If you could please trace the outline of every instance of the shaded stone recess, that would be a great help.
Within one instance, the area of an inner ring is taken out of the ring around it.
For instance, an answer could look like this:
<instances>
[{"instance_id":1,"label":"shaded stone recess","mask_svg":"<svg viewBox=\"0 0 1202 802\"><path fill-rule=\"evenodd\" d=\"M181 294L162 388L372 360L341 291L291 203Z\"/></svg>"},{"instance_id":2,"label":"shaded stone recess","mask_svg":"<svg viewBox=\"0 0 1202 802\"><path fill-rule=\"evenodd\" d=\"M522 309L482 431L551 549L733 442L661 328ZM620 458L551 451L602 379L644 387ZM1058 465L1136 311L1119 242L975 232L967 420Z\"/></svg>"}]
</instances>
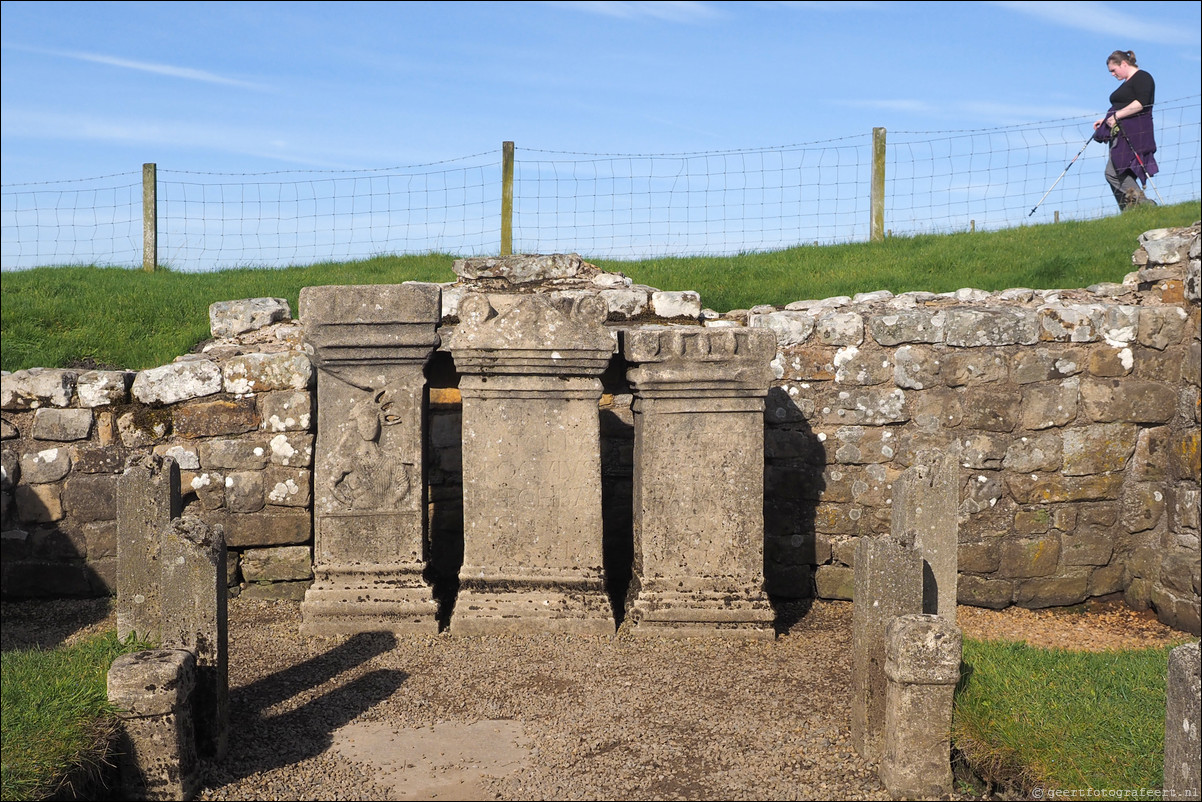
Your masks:
<instances>
[{"instance_id":1,"label":"shaded stone recess","mask_svg":"<svg viewBox=\"0 0 1202 802\"><path fill-rule=\"evenodd\" d=\"M426 565L425 488L423 437L425 422L425 366L440 341L436 330L442 300L438 285L410 284L378 286L307 287L300 293L305 336L318 376L318 415L313 494L315 581L302 602L303 630L311 634L388 630L400 632L438 632L437 607L431 588L422 575Z\"/></svg>"},{"instance_id":2,"label":"shaded stone recess","mask_svg":"<svg viewBox=\"0 0 1202 802\"><path fill-rule=\"evenodd\" d=\"M663 636L712 635L772 637L772 612L763 584L763 401L772 377L769 365L775 353L776 339L771 331L741 328L670 328L661 326L627 330L622 346L634 399L633 570L628 617L633 633Z\"/></svg>"},{"instance_id":3,"label":"shaded stone recess","mask_svg":"<svg viewBox=\"0 0 1202 802\"><path fill-rule=\"evenodd\" d=\"M466 634L505 632L513 629L613 633L615 626L605 584L599 420L602 376L616 347L616 338L605 328L606 306L597 296L558 299L528 294L499 311L486 294L469 294L460 302L460 323L449 346L459 373L459 390L462 401L463 557L451 631Z\"/></svg>"},{"instance_id":4,"label":"shaded stone recess","mask_svg":"<svg viewBox=\"0 0 1202 802\"><path fill-rule=\"evenodd\" d=\"M436 331L449 336L461 324L461 303L468 294L483 294L499 317L525 296L541 295L563 308L588 296L604 301L607 328L623 330L665 324L684 329L769 329L778 340L764 410L764 581L773 598L851 598L857 542L890 533L895 483L924 453L958 445L958 601L983 606L1058 606L1121 593L1133 607L1154 609L1163 622L1197 633L1200 627L1200 339L1198 230L1196 226L1141 234L1127 279L1080 289L900 294L881 291L719 313L703 307L696 292L661 292L567 254L460 261L442 291ZM116 571L116 482L129 454L170 453L180 465L185 507L225 529L230 551L230 582L244 593L298 597L313 577L296 550L313 548L315 393L301 330L276 299L252 299L215 310L214 341L169 366L141 372L32 369L3 375L3 593L9 597L111 593ZM428 566L453 592L464 557L462 403L457 362L444 342L426 366L432 408L426 431ZM634 409L625 356L616 353L602 376L600 442L604 548L608 579L633 562Z\"/></svg>"}]
</instances>

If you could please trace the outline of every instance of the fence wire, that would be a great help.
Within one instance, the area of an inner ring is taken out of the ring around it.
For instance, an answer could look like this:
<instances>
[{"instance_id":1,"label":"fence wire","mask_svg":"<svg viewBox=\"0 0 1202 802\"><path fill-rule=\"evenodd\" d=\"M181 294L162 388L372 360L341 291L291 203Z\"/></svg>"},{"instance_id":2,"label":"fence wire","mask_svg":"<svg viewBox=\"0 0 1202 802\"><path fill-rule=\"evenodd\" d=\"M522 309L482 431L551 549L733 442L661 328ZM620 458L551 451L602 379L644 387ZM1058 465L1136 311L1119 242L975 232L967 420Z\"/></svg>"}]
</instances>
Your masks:
<instances>
[{"instance_id":1,"label":"fence wire","mask_svg":"<svg viewBox=\"0 0 1202 802\"><path fill-rule=\"evenodd\" d=\"M513 251L530 253L577 252L587 257L623 259L729 254L868 240L870 226L872 134L778 147L678 154L590 154L514 148ZM158 169L158 262L179 270L197 271L246 266L273 267L362 259L385 254L444 253L463 256L498 254L501 232L501 158L498 151L421 165L353 171L292 171L233 175ZM1060 219L1093 219L1118 212L1104 177L1106 146L1086 143L1093 119L1078 118L966 131L889 131L886 138L885 227L894 236L1005 228ZM141 266L143 242L141 171L89 179L3 186L1 211L3 270L69 264ZM1155 119L1160 171L1148 187L1147 196L1166 204L1202 197L1199 95L1156 105Z\"/></svg>"}]
</instances>

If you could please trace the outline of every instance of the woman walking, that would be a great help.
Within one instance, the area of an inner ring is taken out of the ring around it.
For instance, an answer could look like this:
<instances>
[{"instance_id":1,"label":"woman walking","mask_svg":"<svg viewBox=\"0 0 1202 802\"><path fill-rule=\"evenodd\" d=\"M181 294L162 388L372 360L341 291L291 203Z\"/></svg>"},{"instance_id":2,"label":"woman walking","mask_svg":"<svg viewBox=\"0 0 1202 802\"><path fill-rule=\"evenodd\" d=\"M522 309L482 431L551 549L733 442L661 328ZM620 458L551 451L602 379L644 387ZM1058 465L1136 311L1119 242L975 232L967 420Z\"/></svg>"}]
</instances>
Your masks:
<instances>
[{"instance_id":1,"label":"woman walking","mask_svg":"<svg viewBox=\"0 0 1202 802\"><path fill-rule=\"evenodd\" d=\"M1153 203L1145 196L1142 187L1159 170L1154 157L1156 149L1152 116L1155 91L1155 83L1151 75L1138 67L1135 55L1132 51L1116 51L1107 58L1108 71L1123 84L1110 95L1110 109L1102 119L1095 121L1093 138L1100 142L1108 142L1110 148L1105 175L1121 211L1141 203Z\"/></svg>"}]
</instances>

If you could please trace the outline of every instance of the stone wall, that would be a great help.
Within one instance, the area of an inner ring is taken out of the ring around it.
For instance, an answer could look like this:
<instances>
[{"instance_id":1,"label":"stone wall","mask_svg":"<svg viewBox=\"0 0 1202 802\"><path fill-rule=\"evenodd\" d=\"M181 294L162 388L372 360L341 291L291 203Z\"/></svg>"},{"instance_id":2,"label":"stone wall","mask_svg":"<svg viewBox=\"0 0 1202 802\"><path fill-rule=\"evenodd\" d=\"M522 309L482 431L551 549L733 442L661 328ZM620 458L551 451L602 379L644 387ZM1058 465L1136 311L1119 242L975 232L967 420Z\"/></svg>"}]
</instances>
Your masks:
<instances>
[{"instance_id":1,"label":"stone wall","mask_svg":"<svg viewBox=\"0 0 1202 802\"><path fill-rule=\"evenodd\" d=\"M1153 606L1164 621L1199 632L1199 376L1198 227L1145 233L1126 281L1074 290L889 294L885 292L718 313L703 309L696 293L663 293L599 271L557 278L558 257L542 257L541 280L521 289L561 298L600 295L619 334L647 325L771 328L779 345L765 417L765 577L772 596L850 599L856 541L889 532L892 484L921 451L956 446L960 452L960 602L995 607L1072 605L1091 597L1122 593L1133 607ZM312 579L312 462L315 420L315 375L288 306L272 298L213 305L213 341L170 365L138 373L36 369L3 376L3 595L94 595L112 591L115 566L115 483L129 456L150 451L173 455L182 469L185 506L227 533L231 586L242 592L299 598ZM454 359L444 343L427 366L428 561L438 592L453 595L463 556L461 401ZM601 380L600 429L605 564L611 597L620 600L630 580L634 424L626 364L619 349ZM497 309L512 301L484 260L472 260L477 270L442 288L442 340L454 330L463 293L484 291Z\"/></svg>"}]
</instances>

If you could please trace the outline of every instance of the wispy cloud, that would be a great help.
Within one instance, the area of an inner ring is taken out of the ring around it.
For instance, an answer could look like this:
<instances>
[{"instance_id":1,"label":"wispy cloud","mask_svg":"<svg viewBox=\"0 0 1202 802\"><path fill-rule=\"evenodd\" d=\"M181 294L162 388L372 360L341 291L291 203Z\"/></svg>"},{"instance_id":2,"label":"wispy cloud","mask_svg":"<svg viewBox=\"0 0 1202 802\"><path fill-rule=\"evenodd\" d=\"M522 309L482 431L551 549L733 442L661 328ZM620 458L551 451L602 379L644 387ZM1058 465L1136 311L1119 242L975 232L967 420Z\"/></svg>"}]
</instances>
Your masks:
<instances>
[{"instance_id":1,"label":"wispy cloud","mask_svg":"<svg viewBox=\"0 0 1202 802\"><path fill-rule=\"evenodd\" d=\"M1036 2L998 0L994 5L1074 29L1113 36L1121 40L1153 41L1162 44L1197 44L1202 38L1198 31L1155 22L1140 13L1130 13L1100 2L1066 2L1062 0L1040 0Z\"/></svg>"},{"instance_id":2,"label":"wispy cloud","mask_svg":"<svg viewBox=\"0 0 1202 802\"><path fill-rule=\"evenodd\" d=\"M675 22L691 22L718 18L723 15L712 4L703 2L631 2L597 0L590 2L554 2L545 4L572 10L605 16L626 19L636 19L647 18Z\"/></svg>"},{"instance_id":3,"label":"wispy cloud","mask_svg":"<svg viewBox=\"0 0 1202 802\"><path fill-rule=\"evenodd\" d=\"M268 90L266 86L259 84L227 77L203 70L158 63L138 61L100 54L78 51L67 51L20 46L6 43L2 46L7 49L110 66L192 81L238 87L259 91Z\"/></svg>"},{"instance_id":4,"label":"wispy cloud","mask_svg":"<svg viewBox=\"0 0 1202 802\"><path fill-rule=\"evenodd\" d=\"M1008 104L977 101L967 101L946 106L915 99L863 99L834 101L837 105L920 116L933 120L970 118L988 125L1007 125L1090 116L1097 110L1078 107L1060 106L1036 106L1028 104Z\"/></svg>"}]
</instances>

